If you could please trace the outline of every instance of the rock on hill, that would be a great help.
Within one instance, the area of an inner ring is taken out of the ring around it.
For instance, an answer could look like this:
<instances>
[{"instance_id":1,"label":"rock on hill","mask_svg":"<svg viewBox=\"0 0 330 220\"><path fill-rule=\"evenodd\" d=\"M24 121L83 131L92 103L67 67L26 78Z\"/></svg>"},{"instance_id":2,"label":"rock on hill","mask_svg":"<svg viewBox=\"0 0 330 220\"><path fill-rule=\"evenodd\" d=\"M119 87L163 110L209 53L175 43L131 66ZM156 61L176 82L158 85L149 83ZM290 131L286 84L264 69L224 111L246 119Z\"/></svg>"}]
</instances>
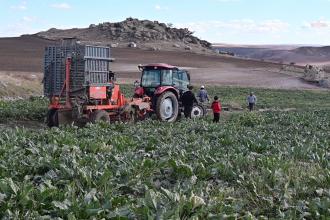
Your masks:
<instances>
[{"instance_id":1,"label":"rock on hill","mask_svg":"<svg viewBox=\"0 0 330 220\"><path fill-rule=\"evenodd\" d=\"M114 23L107 22L96 25L92 24L87 28L77 28L62 30L54 28L35 34L37 36L48 39L56 40L68 37L75 37L82 41L104 42L109 43L114 47L125 47L129 46L134 47L147 48L155 50L165 49L166 50L170 49L179 50L207 51L211 48L211 44L194 36L193 33L186 28L173 28L172 25L166 25L165 23L161 23L157 21L141 20L131 18L127 18L125 21Z\"/></svg>"}]
</instances>

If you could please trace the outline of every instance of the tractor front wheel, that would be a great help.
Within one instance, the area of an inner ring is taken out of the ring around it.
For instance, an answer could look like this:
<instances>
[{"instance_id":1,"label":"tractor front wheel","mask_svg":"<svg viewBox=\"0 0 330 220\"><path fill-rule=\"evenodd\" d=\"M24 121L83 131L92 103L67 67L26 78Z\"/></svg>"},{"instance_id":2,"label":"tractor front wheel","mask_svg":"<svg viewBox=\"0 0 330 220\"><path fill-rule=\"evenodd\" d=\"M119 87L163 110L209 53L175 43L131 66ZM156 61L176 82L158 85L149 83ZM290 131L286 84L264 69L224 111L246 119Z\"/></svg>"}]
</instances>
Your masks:
<instances>
[{"instance_id":1,"label":"tractor front wheel","mask_svg":"<svg viewBox=\"0 0 330 220\"><path fill-rule=\"evenodd\" d=\"M101 121L108 123L110 123L110 118L109 113L103 110L97 110L93 112L91 116L91 122L93 123L97 123Z\"/></svg>"},{"instance_id":2,"label":"tractor front wheel","mask_svg":"<svg viewBox=\"0 0 330 220\"><path fill-rule=\"evenodd\" d=\"M191 114L191 118L196 118L205 116L207 112L204 106L200 104L194 104L192 108Z\"/></svg>"},{"instance_id":3,"label":"tractor front wheel","mask_svg":"<svg viewBox=\"0 0 330 220\"><path fill-rule=\"evenodd\" d=\"M163 121L172 122L176 121L177 117L178 117L179 107L178 100L175 94L171 92L165 92L159 96L157 100L156 107L156 113L159 120Z\"/></svg>"}]
</instances>

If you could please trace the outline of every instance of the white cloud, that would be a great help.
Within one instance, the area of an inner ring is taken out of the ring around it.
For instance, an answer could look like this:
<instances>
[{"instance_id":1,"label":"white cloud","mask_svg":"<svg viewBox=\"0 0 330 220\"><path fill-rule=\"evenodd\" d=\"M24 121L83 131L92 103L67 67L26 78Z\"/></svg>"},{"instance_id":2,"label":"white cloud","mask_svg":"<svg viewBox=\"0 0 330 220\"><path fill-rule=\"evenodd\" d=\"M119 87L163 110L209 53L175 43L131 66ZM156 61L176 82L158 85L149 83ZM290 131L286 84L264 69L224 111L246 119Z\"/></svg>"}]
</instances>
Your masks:
<instances>
[{"instance_id":1,"label":"white cloud","mask_svg":"<svg viewBox=\"0 0 330 220\"><path fill-rule=\"evenodd\" d=\"M34 27L34 22L36 18L30 17L24 17L19 20L11 24L9 24L1 29L0 32L0 37L10 37L19 36L25 34L33 34L39 31Z\"/></svg>"},{"instance_id":2,"label":"white cloud","mask_svg":"<svg viewBox=\"0 0 330 220\"><path fill-rule=\"evenodd\" d=\"M238 19L234 20L230 20L226 21L222 20L215 21L193 22L187 23L175 24L175 27L182 28L188 28L189 30L194 32L194 35L202 39L205 39L211 42L219 42L238 43L236 42L254 43L259 42L264 43L279 42L286 36L290 33L291 27L289 23L282 21L278 19L258 21L251 19Z\"/></svg>"},{"instance_id":3,"label":"white cloud","mask_svg":"<svg viewBox=\"0 0 330 220\"><path fill-rule=\"evenodd\" d=\"M231 2L239 2L239 0L215 0L218 2L226 3Z\"/></svg>"},{"instance_id":4,"label":"white cloud","mask_svg":"<svg viewBox=\"0 0 330 220\"><path fill-rule=\"evenodd\" d=\"M2 26L0 30L0 37L14 37L26 34L33 34L39 32L43 27L45 25L43 20L39 20L37 17L33 16L24 16L22 17L12 21L12 23L5 25L7 26Z\"/></svg>"},{"instance_id":5,"label":"white cloud","mask_svg":"<svg viewBox=\"0 0 330 220\"><path fill-rule=\"evenodd\" d=\"M305 22L303 23L303 27L307 28L320 29L330 28L330 21L324 19L320 19L320 20L309 22Z\"/></svg>"},{"instance_id":6,"label":"white cloud","mask_svg":"<svg viewBox=\"0 0 330 220\"><path fill-rule=\"evenodd\" d=\"M155 10L159 11L163 10L167 10L170 8L166 6L155 5Z\"/></svg>"},{"instance_id":7,"label":"white cloud","mask_svg":"<svg viewBox=\"0 0 330 220\"><path fill-rule=\"evenodd\" d=\"M11 9L16 10L22 11L27 9L27 2L25 1L20 2L18 5L14 5L10 7Z\"/></svg>"},{"instance_id":8,"label":"white cloud","mask_svg":"<svg viewBox=\"0 0 330 220\"><path fill-rule=\"evenodd\" d=\"M36 20L36 18L34 17L28 16L24 16L22 19L22 21L27 22L32 22Z\"/></svg>"},{"instance_id":9,"label":"white cloud","mask_svg":"<svg viewBox=\"0 0 330 220\"><path fill-rule=\"evenodd\" d=\"M269 32L273 33L285 31L291 26L287 23L277 19L273 20L268 20L257 22L251 19L239 19L241 20L219 21L192 22L180 24L176 24L177 27L186 27L191 30L197 33L201 32L202 33L218 30L219 31L229 30L233 31L246 32L253 32L257 33L264 32Z\"/></svg>"},{"instance_id":10,"label":"white cloud","mask_svg":"<svg viewBox=\"0 0 330 220\"><path fill-rule=\"evenodd\" d=\"M157 10L161 10L161 6L160 5L156 5L155 8Z\"/></svg>"},{"instance_id":11,"label":"white cloud","mask_svg":"<svg viewBox=\"0 0 330 220\"><path fill-rule=\"evenodd\" d=\"M51 7L54 8L58 9L65 10L71 9L71 6L67 3L55 3L57 4L52 4Z\"/></svg>"},{"instance_id":12,"label":"white cloud","mask_svg":"<svg viewBox=\"0 0 330 220\"><path fill-rule=\"evenodd\" d=\"M258 25L258 29L261 31L272 32L280 32L288 29L290 25L288 23L280 21L281 20L268 20L263 22Z\"/></svg>"}]
</instances>

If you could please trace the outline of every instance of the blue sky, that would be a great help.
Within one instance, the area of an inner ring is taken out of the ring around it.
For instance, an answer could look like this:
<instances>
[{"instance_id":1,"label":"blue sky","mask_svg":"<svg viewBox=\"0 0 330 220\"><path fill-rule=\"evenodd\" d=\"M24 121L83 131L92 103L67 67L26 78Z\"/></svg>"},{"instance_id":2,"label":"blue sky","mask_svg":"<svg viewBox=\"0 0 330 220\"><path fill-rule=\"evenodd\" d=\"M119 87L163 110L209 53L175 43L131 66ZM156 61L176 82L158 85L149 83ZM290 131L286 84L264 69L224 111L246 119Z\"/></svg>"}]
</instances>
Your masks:
<instances>
[{"instance_id":1,"label":"blue sky","mask_svg":"<svg viewBox=\"0 0 330 220\"><path fill-rule=\"evenodd\" d=\"M123 20L128 17L143 19L156 20L166 23L171 23L177 27L186 27L195 32L196 36L214 43L253 44L305 44L330 45L330 0L165 0L96 0L92 1L74 0L0 0L0 37L18 36L22 34L34 33L54 27L59 28L86 27L90 24L96 24L104 22L115 22Z\"/></svg>"}]
</instances>

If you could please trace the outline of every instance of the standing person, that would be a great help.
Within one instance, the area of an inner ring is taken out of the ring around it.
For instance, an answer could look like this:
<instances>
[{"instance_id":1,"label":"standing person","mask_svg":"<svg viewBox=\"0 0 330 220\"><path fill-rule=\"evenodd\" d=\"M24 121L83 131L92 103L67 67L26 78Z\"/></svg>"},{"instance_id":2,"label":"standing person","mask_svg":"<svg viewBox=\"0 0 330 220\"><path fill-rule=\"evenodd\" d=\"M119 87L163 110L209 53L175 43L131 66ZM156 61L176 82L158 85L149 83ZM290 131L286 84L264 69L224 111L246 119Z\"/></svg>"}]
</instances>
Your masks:
<instances>
[{"instance_id":1,"label":"standing person","mask_svg":"<svg viewBox=\"0 0 330 220\"><path fill-rule=\"evenodd\" d=\"M217 95L216 97L215 95L214 100L212 103L211 107L213 111L214 117L213 121L214 123L218 123L220 118L220 113L222 110L221 104L218 99L219 99Z\"/></svg>"},{"instance_id":2,"label":"standing person","mask_svg":"<svg viewBox=\"0 0 330 220\"><path fill-rule=\"evenodd\" d=\"M204 86L205 85L202 85L197 95L197 98L198 96L200 102L203 103L207 101L209 101L208 93L207 92Z\"/></svg>"},{"instance_id":3,"label":"standing person","mask_svg":"<svg viewBox=\"0 0 330 220\"><path fill-rule=\"evenodd\" d=\"M181 98L182 104L184 108L184 112L185 118L191 118L191 114L192 108L194 103L197 103L197 100L193 92L192 93L193 86L189 85L188 86L189 91L184 92Z\"/></svg>"},{"instance_id":4,"label":"standing person","mask_svg":"<svg viewBox=\"0 0 330 220\"><path fill-rule=\"evenodd\" d=\"M140 85L139 81L137 80L135 80L134 85L135 88L138 88Z\"/></svg>"},{"instance_id":5,"label":"standing person","mask_svg":"<svg viewBox=\"0 0 330 220\"><path fill-rule=\"evenodd\" d=\"M249 108L250 111L253 111L255 105L257 101L257 98L253 93L252 91L248 97L247 96L247 101Z\"/></svg>"}]
</instances>

